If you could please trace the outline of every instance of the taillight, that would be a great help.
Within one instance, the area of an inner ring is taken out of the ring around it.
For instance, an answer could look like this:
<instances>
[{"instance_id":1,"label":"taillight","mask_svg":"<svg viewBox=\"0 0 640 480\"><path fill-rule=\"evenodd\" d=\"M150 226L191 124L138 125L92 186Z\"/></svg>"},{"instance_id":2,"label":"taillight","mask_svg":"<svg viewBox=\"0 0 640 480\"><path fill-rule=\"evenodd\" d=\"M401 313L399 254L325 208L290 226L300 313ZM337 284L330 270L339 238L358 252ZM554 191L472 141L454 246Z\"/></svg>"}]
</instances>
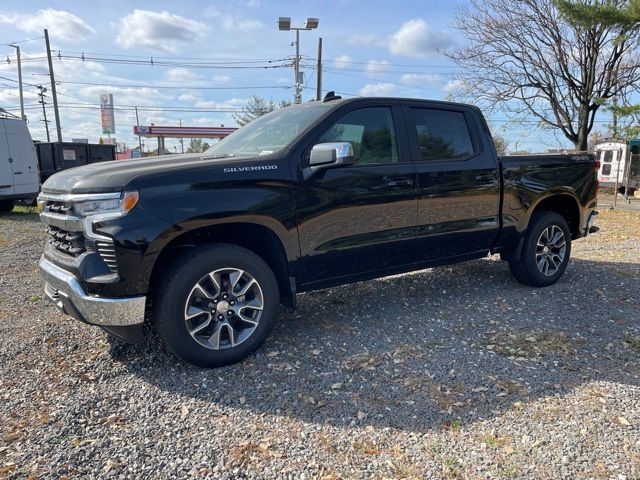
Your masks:
<instances>
[{"instance_id":1,"label":"taillight","mask_svg":"<svg viewBox=\"0 0 640 480\"><path fill-rule=\"evenodd\" d=\"M599 160L595 160L594 163L593 167L595 170L599 170L599 169L601 165L600 161Z\"/></svg>"}]
</instances>

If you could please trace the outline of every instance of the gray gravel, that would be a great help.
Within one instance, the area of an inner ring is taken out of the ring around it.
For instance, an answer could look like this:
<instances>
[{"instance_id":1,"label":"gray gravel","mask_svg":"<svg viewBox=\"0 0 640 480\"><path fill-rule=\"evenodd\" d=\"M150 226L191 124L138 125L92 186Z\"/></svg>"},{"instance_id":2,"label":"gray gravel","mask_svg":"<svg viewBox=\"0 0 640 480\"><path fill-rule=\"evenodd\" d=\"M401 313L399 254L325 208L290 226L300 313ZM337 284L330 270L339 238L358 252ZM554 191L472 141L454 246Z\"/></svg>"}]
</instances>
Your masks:
<instances>
[{"instance_id":1,"label":"gray gravel","mask_svg":"<svg viewBox=\"0 0 640 480\"><path fill-rule=\"evenodd\" d=\"M603 212L600 235L574 243L574 259L561 283L541 291L520 286L509 276L506 264L489 259L300 295L298 311L283 311L277 327L263 349L242 364L210 371L188 366L164 351L155 341L139 348L111 343L103 332L61 316L44 298L36 266L44 236L34 214L22 213L0 216L0 478L327 478L601 478L640 479L640 214L636 212Z\"/></svg>"}]
</instances>

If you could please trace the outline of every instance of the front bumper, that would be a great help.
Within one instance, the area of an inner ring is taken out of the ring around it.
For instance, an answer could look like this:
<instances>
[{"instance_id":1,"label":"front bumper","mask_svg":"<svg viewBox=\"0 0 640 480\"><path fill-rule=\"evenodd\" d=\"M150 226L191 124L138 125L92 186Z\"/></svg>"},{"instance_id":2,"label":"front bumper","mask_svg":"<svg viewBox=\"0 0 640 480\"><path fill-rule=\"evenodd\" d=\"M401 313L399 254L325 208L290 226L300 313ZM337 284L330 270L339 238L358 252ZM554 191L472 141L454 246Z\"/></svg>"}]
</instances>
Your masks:
<instances>
[{"instance_id":1,"label":"front bumper","mask_svg":"<svg viewBox=\"0 0 640 480\"><path fill-rule=\"evenodd\" d=\"M85 293L77 279L71 274L42 257L39 264L40 269L46 283L45 288L45 294L63 313L88 324L104 327L109 330L113 327L127 327L143 325L145 314L146 297L142 296L119 298L107 298L89 295Z\"/></svg>"}]
</instances>

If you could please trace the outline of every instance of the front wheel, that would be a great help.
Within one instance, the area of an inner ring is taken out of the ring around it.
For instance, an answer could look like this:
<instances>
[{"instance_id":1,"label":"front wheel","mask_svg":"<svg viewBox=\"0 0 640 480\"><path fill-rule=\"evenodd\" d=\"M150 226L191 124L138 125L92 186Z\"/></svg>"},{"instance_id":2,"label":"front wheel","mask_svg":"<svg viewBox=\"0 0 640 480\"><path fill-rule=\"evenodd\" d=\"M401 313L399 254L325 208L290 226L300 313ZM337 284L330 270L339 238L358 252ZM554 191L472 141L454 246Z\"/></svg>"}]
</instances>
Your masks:
<instances>
[{"instance_id":1,"label":"front wheel","mask_svg":"<svg viewBox=\"0 0 640 480\"><path fill-rule=\"evenodd\" d=\"M273 328L279 297L277 282L271 270L264 260L252 252L239 246L224 244L215 244L200 247L185 254L176 261L165 274L160 287L154 296L154 319L159 336L173 353L192 364L205 367L217 367L240 361L262 345Z\"/></svg>"},{"instance_id":2,"label":"front wheel","mask_svg":"<svg viewBox=\"0 0 640 480\"><path fill-rule=\"evenodd\" d=\"M520 283L531 286L542 287L554 284L563 274L569 261L571 248L571 236L567 221L561 216L555 212L536 212L532 217L525 237L520 259L508 262L512 274Z\"/></svg>"}]
</instances>

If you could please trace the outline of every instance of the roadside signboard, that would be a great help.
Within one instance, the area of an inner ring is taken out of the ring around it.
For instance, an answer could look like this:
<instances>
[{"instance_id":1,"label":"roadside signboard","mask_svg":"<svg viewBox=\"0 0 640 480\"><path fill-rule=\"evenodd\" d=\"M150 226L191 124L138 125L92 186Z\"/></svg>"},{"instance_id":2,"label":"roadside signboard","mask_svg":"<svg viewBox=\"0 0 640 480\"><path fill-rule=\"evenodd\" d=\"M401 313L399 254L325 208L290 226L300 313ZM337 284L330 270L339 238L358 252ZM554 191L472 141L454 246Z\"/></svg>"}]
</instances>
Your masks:
<instances>
[{"instance_id":1,"label":"roadside signboard","mask_svg":"<svg viewBox=\"0 0 640 480\"><path fill-rule=\"evenodd\" d=\"M100 109L101 113L102 133L105 134L115 134L115 122L113 104L113 94L101 94L100 97Z\"/></svg>"}]
</instances>

